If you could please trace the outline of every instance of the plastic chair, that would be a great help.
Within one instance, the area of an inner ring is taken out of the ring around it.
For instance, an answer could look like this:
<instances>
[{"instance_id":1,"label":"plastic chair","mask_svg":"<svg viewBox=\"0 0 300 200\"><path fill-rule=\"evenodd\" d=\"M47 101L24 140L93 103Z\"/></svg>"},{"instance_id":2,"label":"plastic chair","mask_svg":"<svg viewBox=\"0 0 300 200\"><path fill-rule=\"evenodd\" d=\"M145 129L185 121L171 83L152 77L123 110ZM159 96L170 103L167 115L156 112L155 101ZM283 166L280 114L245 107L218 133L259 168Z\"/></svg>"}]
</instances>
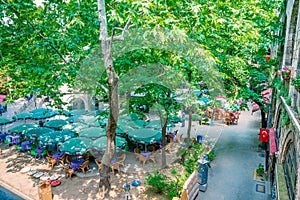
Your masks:
<instances>
[{"instance_id":1,"label":"plastic chair","mask_svg":"<svg viewBox=\"0 0 300 200\"><path fill-rule=\"evenodd\" d=\"M41 157L45 157L48 153L48 150L46 149L42 152Z\"/></svg>"},{"instance_id":2,"label":"plastic chair","mask_svg":"<svg viewBox=\"0 0 300 200\"><path fill-rule=\"evenodd\" d=\"M21 146L19 145L15 145L15 148L18 152L19 153L23 150Z\"/></svg>"},{"instance_id":3,"label":"plastic chair","mask_svg":"<svg viewBox=\"0 0 300 200\"><path fill-rule=\"evenodd\" d=\"M35 153L35 149L31 149L30 151L30 155L34 156L35 158L39 155L38 154L36 151Z\"/></svg>"}]
</instances>

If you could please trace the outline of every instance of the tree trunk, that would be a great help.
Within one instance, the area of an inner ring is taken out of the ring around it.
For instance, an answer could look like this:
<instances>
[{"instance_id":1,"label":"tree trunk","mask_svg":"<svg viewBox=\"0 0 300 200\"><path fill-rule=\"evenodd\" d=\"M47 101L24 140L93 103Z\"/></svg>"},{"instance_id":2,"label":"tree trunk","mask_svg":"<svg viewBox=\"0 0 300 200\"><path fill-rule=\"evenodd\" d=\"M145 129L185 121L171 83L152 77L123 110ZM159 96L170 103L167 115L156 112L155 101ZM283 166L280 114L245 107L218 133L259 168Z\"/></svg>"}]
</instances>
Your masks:
<instances>
[{"instance_id":1,"label":"tree trunk","mask_svg":"<svg viewBox=\"0 0 300 200\"><path fill-rule=\"evenodd\" d=\"M106 128L107 146L105 153L102 159L102 165L100 175L99 190L103 189L103 192L106 198L109 196L110 186L110 164L115 152L116 147L115 142L115 135L117 124L118 117L119 113L118 85L119 78L116 73L113 67L112 52L112 39L108 37L105 4L105 0L98 0L98 7L100 27L100 37L103 57L106 70L108 77L108 87L110 112L109 115L108 123Z\"/></svg>"},{"instance_id":2,"label":"tree trunk","mask_svg":"<svg viewBox=\"0 0 300 200\"><path fill-rule=\"evenodd\" d=\"M162 142L163 146L162 151L162 168L165 168L167 166L166 161L166 157L165 148L164 148L166 145L166 129L168 120L168 116L167 119L163 122L162 133Z\"/></svg>"},{"instance_id":3,"label":"tree trunk","mask_svg":"<svg viewBox=\"0 0 300 200\"><path fill-rule=\"evenodd\" d=\"M188 121L187 136L187 142L186 140L187 149L189 147L191 135L192 120L192 114L193 114L191 109L188 109L188 115L189 117Z\"/></svg>"},{"instance_id":4,"label":"tree trunk","mask_svg":"<svg viewBox=\"0 0 300 200\"><path fill-rule=\"evenodd\" d=\"M263 111L263 109L261 109L261 118L262 128L267 128L267 123L266 112Z\"/></svg>"}]
</instances>

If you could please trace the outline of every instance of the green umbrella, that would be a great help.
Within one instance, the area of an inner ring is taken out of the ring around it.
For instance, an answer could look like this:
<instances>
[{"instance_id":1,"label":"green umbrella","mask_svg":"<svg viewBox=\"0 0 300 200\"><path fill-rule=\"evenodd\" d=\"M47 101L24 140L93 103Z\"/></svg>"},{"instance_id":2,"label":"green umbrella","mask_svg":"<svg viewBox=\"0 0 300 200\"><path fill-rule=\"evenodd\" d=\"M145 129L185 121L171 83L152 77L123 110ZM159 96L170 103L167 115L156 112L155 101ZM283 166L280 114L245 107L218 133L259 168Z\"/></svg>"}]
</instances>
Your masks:
<instances>
[{"instance_id":1,"label":"green umbrella","mask_svg":"<svg viewBox=\"0 0 300 200\"><path fill-rule=\"evenodd\" d=\"M105 137L101 137L93 141L92 142L91 146L96 148L100 150L106 148L106 144L107 138ZM126 139L118 136L116 136L116 146L122 148L120 147L125 147L125 146L127 143Z\"/></svg>"},{"instance_id":2,"label":"green umbrella","mask_svg":"<svg viewBox=\"0 0 300 200\"><path fill-rule=\"evenodd\" d=\"M68 121L70 123L74 123L81 122L82 123L83 122L82 118L79 117L81 116L73 116L66 119L66 121Z\"/></svg>"},{"instance_id":3,"label":"green umbrella","mask_svg":"<svg viewBox=\"0 0 300 200\"><path fill-rule=\"evenodd\" d=\"M104 128L96 127L91 127L89 128L88 128L80 130L79 135L79 136L84 137L93 138L97 138L102 136L106 136L106 130Z\"/></svg>"},{"instance_id":4,"label":"green umbrella","mask_svg":"<svg viewBox=\"0 0 300 200\"><path fill-rule=\"evenodd\" d=\"M72 110L68 112L73 116L75 116L78 115L76 116L84 114L87 112L84 110Z\"/></svg>"},{"instance_id":5,"label":"green umbrella","mask_svg":"<svg viewBox=\"0 0 300 200\"><path fill-rule=\"evenodd\" d=\"M141 128L146 126L150 123L143 120L136 120L134 121L129 121L128 120L127 125L134 128Z\"/></svg>"},{"instance_id":6,"label":"green umbrella","mask_svg":"<svg viewBox=\"0 0 300 200\"><path fill-rule=\"evenodd\" d=\"M153 120L151 121L150 121L148 125L147 124L146 128L151 128L159 130L163 129L162 128L162 126L160 120ZM169 128L171 127L175 127L175 124L171 123L167 123L167 127Z\"/></svg>"},{"instance_id":7,"label":"green umbrella","mask_svg":"<svg viewBox=\"0 0 300 200\"><path fill-rule=\"evenodd\" d=\"M72 155L78 154L82 154L86 153L88 149L92 147L91 144L92 144L92 140L88 138L76 137L77 138L72 138L66 141L65 142L58 145L59 150L60 150L65 153Z\"/></svg>"},{"instance_id":8,"label":"green umbrella","mask_svg":"<svg viewBox=\"0 0 300 200\"><path fill-rule=\"evenodd\" d=\"M88 125L88 126L99 127L103 127L107 124L103 121L102 120L98 120L98 119L94 117L95 118L86 119L82 122Z\"/></svg>"},{"instance_id":9,"label":"green umbrella","mask_svg":"<svg viewBox=\"0 0 300 200\"><path fill-rule=\"evenodd\" d=\"M52 117L58 114L59 114L57 110L54 111L54 110L46 108L40 108L32 110L29 112L33 114L32 115L31 118L36 120L39 119L44 119Z\"/></svg>"},{"instance_id":10,"label":"green umbrella","mask_svg":"<svg viewBox=\"0 0 300 200\"><path fill-rule=\"evenodd\" d=\"M174 123L178 123L182 121L182 118L180 118L177 116L173 115L169 115L168 119L169 121Z\"/></svg>"},{"instance_id":11,"label":"green umbrella","mask_svg":"<svg viewBox=\"0 0 300 200\"><path fill-rule=\"evenodd\" d=\"M130 131L135 130L135 129L127 125L123 124L119 125L119 123L116 130L116 134L120 136L124 136Z\"/></svg>"},{"instance_id":12,"label":"green umbrella","mask_svg":"<svg viewBox=\"0 0 300 200\"><path fill-rule=\"evenodd\" d=\"M43 112L50 112L53 110L46 108L36 108L38 109L31 110L30 113L34 113L32 114Z\"/></svg>"},{"instance_id":13,"label":"green umbrella","mask_svg":"<svg viewBox=\"0 0 300 200\"><path fill-rule=\"evenodd\" d=\"M65 121L67 120L59 119L53 119L55 120L50 120L45 123L44 122L44 126L51 128L60 129L69 122Z\"/></svg>"},{"instance_id":14,"label":"green umbrella","mask_svg":"<svg viewBox=\"0 0 300 200\"><path fill-rule=\"evenodd\" d=\"M4 125L14 122L14 120L9 118L0 118L0 125Z\"/></svg>"},{"instance_id":15,"label":"green umbrella","mask_svg":"<svg viewBox=\"0 0 300 200\"><path fill-rule=\"evenodd\" d=\"M148 128L161 129L162 129L162 126L160 120L153 120L149 122L146 127Z\"/></svg>"},{"instance_id":16,"label":"green umbrella","mask_svg":"<svg viewBox=\"0 0 300 200\"><path fill-rule=\"evenodd\" d=\"M56 110L56 111L58 114L59 115L69 116L69 118L72 114L68 111L64 110Z\"/></svg>"},{"instance_id":17,"label":"green umbrella","mask_svg":"<svg viewBox=\"0 0 300 200\"><path fill-rule=\"evenodd\" d=\"M45 112L37 112L33 113L33 114L31 118L36 120L40 119L44 119L52 117L56 115L57 113L53 111L49 111Z\"/></svg>"},{"instance_id":18,"label":"green umbrella","mask_svg":"<svg viewBox=\"0 0 300 200\"><path fill-rule=\"evenodd\" d=\"M128 138L139 143L150 144L152 144L160 141L162 136L161 132L157 130L146 128L143 128L139 129L128 132Z\"/></svg>"},{"instance_id":19,"label":"green umbrella","mask_svg":"<svg viewBox=\"0 0 300 200\"><path fill-rule=\"evenodd\" d=\"M48 132L53 132L53 130L49 128L45 127L37 127L39 128L35 128L30 130L25 133L25 137L26 136L30 138L37 137L42 134Z\"/></svg>"},{"instance_id":20,"label":"green umbrella","mask_svg":"<svg viewBox=\"0 0 300 200\"><path fill-rule=\"evenodd\" d=\"M75 133L71 131L67 130L62 130L58 132L63 135L65 140L67 140L71 138L75 137Z\"/></svg>"},{"instance_id":21,"label":"green umbrella","mask_svg":"<svg viewBox=\"0 0 300 200\"><path fill-rule=\"evenodd\" d=\"M139 120L143 118L144 117L140 115L135 113L131 113L129 116L130 120L137 121L135 120Z\"/></svg>"},{"instance_id":22,"label":"green umbrella","mask_svg":"<svg viewBox=\"0 0 300 200\"><path fill-rule=\"evenodd\" d=\"M63 142L69 139L74 137L75 135L75 133L68 131L54 131L52 132L47 132L40 134L37 138L41 144L45 145L50 144L59 144L57 143Z\"/></svg>"},{"instance_id":23,"label":"green umbrella","mask_svg":"<svg viewBox=\"0 0 300 200\"><path fill-rule=\"evenodd\" d=\"M34 124L22 124L17 126L16 126L8 130L8 132L13 133L25 133L32 129L34 129L38 127L38 125Z\"/></svg>"},{"instance_id":24,"label":"green umbrella","mask_svg":"<svg viewBox=\"0 0 300 200\"><path fill-rule=\"evenodd\" d=\"M68 124L67 124L63 126L63 130L67 130L77 133L79 133L81 129L89 128L88 127L88 126L84 124L80 123L70 123Z\"/></svg>"},{"instance_id":25,"label":"green umbrella","mask_svg":"<svg viewBox=\"0 0 300 200\"><path fill-rule=\"evenodd\" d=\"M23 120L30 119L31 118L33 114L28 112L24 112L17 114L12 117L13 119L18 120Z\"/></svg>"}]
</instances>

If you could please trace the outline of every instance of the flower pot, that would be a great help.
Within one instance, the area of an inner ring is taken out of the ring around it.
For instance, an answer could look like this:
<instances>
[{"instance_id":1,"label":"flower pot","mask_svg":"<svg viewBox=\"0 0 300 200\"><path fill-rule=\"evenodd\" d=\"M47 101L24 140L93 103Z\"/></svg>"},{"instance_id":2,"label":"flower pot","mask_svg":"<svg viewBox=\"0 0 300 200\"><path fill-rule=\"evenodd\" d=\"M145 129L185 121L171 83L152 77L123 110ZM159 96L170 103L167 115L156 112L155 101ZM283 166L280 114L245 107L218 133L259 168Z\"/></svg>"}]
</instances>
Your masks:
<instances>
[{"instance_id":1,"label":"flower pot","mask_svg":"<svg viewBox=\"0 0 300 200\"><path fill-rule=\"evenodd\" d=\"M267 62L269 62L271 57L270 55L265 55L264 57Z\"/></svg>"},{"instance_id":2,"label":"flower pot","mask_svg":"<svg viewBox=\"0 0 300 200\"><path fill-rule=\"evenodd\" d=\"M291 76L289 75L282 75L283 80L290 80Z\"/></svg>"}]
</instances>

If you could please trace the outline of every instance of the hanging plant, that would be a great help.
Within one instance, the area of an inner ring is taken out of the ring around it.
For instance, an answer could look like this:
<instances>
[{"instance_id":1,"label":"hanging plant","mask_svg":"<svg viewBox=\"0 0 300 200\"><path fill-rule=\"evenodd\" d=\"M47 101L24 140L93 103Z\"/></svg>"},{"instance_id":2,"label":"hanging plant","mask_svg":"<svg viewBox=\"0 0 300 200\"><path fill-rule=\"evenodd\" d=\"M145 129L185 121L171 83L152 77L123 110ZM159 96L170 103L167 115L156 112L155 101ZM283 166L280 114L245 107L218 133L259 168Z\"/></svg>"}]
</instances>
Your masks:
<instances>
[{"instance_id":1,"label":"hanging plant","mask_svg":"<svg viewBox=\"0 0 300 200\"><path fill-rule=\"evenodd\" d=\"M286 111L283 110L281 114L282 114L282 125L287 126L289 125L290 121L289 117Z\"/></svg>"},{"instance_id":2,"label":"hanging plant","mask_svg":"<svg viewBox=\"0 0 300 200\"><path fill-rule=\"evenodd\" d=\"M285 80L290 80L291 76L291 71L293 71L289 68L283 68L281 71L282 78Z\"/></svg>"},{"instance_id":3,"label":"hanging plant","mask_svg":"<svg viewBox=\"0 0 300 200\"><path fill-rule=\"evenodd\" d=\"M298 92L300 92L300 76L298 73L296 77L292 79L291 83Z\"/></svg>"}]
</instances>

